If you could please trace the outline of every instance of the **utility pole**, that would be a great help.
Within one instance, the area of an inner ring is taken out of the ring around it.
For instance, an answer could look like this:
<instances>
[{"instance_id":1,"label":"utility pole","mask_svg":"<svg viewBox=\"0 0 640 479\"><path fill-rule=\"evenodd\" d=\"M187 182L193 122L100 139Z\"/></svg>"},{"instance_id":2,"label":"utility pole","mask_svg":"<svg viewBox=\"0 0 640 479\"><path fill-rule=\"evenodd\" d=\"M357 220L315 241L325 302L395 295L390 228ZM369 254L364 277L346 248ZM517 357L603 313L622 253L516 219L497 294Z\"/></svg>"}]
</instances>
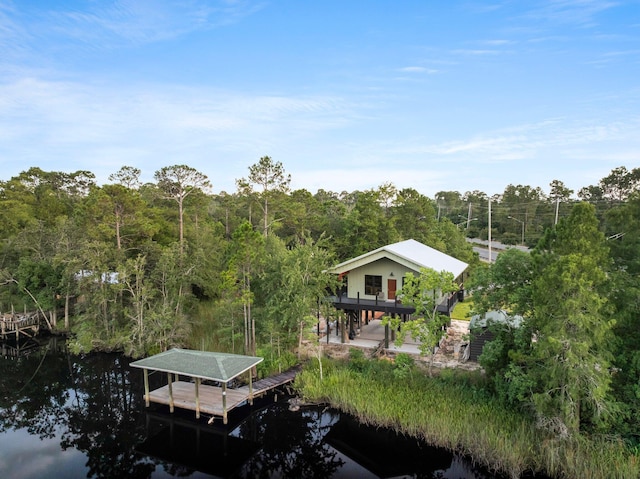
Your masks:
<instances>
[{"instance_id":1,"label":"utility pole","mask_svg":"<svg viewBox=\"0 0 640 479\"><path fill-rule=\"evenodd\" d=\"M489 261L490 265L492 261L492 249L491 218L491 201L489 197L488 202L488 241Z\"/></svg>"},{"instance_id":2,"label":"utility pole","mask_svg":"<svg viewBox=\"0 0 640 479\"><path fill-rule=\"evenodd\" d=\"M470 226L471 216L472 208L472 204L470 201L469 205L467 218L467 222L466 229L468 230Z\"/></svg>"},{"instance_id":3,"label":"utility pole","mask_svg":"<svg viewBox=\"0 0 640 479\"><path fill-rule=\"evenodd\" d=\"M556 207L555 216L555 220L554 224L557 224L558 220L559 207L560 197L556 198Z\"/></svg>"}]
</instances>

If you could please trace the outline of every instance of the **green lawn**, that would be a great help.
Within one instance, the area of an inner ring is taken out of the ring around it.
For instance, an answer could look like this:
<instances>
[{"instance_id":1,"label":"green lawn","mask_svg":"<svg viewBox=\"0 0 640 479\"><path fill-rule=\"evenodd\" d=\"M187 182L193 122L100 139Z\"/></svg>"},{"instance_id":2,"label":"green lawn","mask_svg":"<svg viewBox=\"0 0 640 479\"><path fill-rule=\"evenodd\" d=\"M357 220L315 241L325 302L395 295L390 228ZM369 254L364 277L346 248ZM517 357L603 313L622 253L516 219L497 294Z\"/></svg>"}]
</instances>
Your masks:
<instances>
[{"instance_id":1,"label":"green lawn","mask_svg":"<svg viewBox=\"0 0 640 479\"><path fill-rule=\"evenodd\" d=\"M470 312L473 307L473 301L471 297L467 297L463 302L458 302L455 306L452 312L451 317L452 319L463 320L470 320Z\"/></svg>"}]
</instances>

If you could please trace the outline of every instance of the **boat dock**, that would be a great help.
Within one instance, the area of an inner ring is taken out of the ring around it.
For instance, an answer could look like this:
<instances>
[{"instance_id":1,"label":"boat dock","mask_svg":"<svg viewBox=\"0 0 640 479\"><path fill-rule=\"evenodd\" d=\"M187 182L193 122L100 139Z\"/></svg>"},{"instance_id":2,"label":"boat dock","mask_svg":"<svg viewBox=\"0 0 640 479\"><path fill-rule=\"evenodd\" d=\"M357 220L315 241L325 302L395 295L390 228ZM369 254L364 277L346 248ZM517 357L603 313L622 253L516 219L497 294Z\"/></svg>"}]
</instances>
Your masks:
<instances>
[{"instance_id":1,"label":"boat dock","mask_svg":"<svg viewBox=\"0 0 640 479\"><path fill-rule=\"evenodd\" d=\"M161 404L173 407L196 411L198 417L202 413L225 418L229 411L267 393L271 390L291 382L295 379L298 370L291 370L281 374L260 380L254 383L251 388L247 385L235 389L201 384L197 387L197 396L195 382L178 380L149 392L149 402Z\"/></svg>"},{"instance_id":2,"label":"boat dock","mask_svg":"<svg viewBox=\"0 0 640 479\"><path fill-rule=\"evenodd\" d=\"M293 381L298 371L293 369L278 375L260 380L254 384L249 372L248 385L233 389L228 387L229 382L256 366L263 358L222 353L187 350L176 348L154 356L131 363L131 366L144 369L145 403L148 408L151 402L169 406L172 413L175 407L195 411L198 419L203 412L214 417L222 417L225 425L228 421L228 411L246 403L252 404L254 398L262 395L270 390ZM148 377L148 370L167 372L167 384L150 392ZM204 384L202 380L214 381L221 386ZM188 376L188 381L181 380L180 376Z\"/></svg>"}]
</instances>

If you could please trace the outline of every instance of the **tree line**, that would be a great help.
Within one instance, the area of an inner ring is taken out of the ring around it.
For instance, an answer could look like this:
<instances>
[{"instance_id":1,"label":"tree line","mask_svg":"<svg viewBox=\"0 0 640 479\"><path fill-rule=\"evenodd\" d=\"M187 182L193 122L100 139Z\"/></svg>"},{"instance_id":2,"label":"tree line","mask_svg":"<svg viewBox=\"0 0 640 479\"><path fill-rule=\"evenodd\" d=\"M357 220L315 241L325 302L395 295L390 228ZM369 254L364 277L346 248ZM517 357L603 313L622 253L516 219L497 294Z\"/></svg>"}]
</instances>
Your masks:
<instances>
[{"instance_id":1,"label":"tree line","mask_svg":"<svg viewBox=\"0 0 640 479\"><path fill-rule=\"evenodd\" d=\"M154 182L141 183L141 170L127 165L110 175L108 184L98 185L91 171L52 172L33 167L0 184L0 217L3 224L0 263L0 311L41 310L55 330L71 331L73 351L121 351L134 356L150 354L176 345L262 355L278 362L299 344L315 322L333 280L325 271L336 262L402 239L416 239L469 262L474 260L473 252L453 223L436 219L433 201L412 189L397 190L392 184L363 192L339 193L321 190L314 194L304 190L290 190L290 178L282 164L265 156L249 168L247 177L236 180L237 192L213 194L209 177L186 165L165 166L154 173Z\"/></svg>"},{"instance_id":2,"label":"tree line","mask_svg":"<svg viewBox=\"0 0 640 479\"><path fill-rule=\"evenodd\" d=\"M294 350L314 323L333 279L324 272L329 266L387 244L412 238L473 265L478 259L464 237L470 230L461 227L458 214L469 213L468 205L454 205L442 191L432 199L411 188L398 188L389 182L371 190L347 192L291 190L291 178L282 164L266 156L248 168L248 176L236 180L237 191L212 193L212 179L188 165L165 166L154 173L154 182L141 183L141 170L127 165L112 174L106 184L98 185L91 171L57 172L33 167L0 184L1 252L0 261L0 310L39 309L46 313L54 328L73 332L72 347L77 351L122 351L136 357L179 345L261 355L280 362L287 352ZM495 198L496 216L501 207L515 215L512 198L521 198L520 194ZM602 187L602 196L607 202L613 193ZM616 204L627 198L616 192ZM568 205L561 202L561 217ZM517 207L531 207L528 201Z\"/></svg>"},{"instance_id":3,"label":"tree line","mask_svg":"<svg viewBox=\"0 0 640 479\"><path fill-rule=\"evenodd\" d=\"M627 200L640 186L640 167L630 170L622 166L614 169L596 185L585 186L576 192L568 187L560 180L553 180L549 185L549 190L546 194L541 187L507 184L503 193L490 196L483 192L476 190L462 194L457 191L439 191L435 196L438 218L445 217L463 229L468 237L488 240L490 223L491 229L491 238L507 244L522 244L533 248L543 236L546 230L557 224L560 219L568 216L573 206L579 202L589 202L595 206L598 219L602 221L608 210L624 204ZM621 231L607 230L609 236L621 233ZM491 214L491 222L489 223L489 210Z\"/></svg>"}]
</instances>

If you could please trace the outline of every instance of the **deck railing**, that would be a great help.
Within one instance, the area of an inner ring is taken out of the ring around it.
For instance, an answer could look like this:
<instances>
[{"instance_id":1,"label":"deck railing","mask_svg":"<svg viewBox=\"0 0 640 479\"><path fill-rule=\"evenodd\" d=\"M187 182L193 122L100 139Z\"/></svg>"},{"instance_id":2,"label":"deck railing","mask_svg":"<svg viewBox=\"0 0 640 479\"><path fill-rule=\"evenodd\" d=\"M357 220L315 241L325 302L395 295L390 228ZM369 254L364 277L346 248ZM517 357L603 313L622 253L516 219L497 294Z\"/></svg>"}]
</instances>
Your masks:
<instances>
[{"instance_id":1,"label":"deck railing","mask_svg":"<svg viewBox=\"0 0 640 479\"><path fill-rule=\"evenodd\" d=\"M0 315L0 336L6 336L10 334L14 334L17 336L22 332L29 330L35 333L39 329L40 321L38 312L33 313L7 313Z\"/></svg>"}]
</instances>

